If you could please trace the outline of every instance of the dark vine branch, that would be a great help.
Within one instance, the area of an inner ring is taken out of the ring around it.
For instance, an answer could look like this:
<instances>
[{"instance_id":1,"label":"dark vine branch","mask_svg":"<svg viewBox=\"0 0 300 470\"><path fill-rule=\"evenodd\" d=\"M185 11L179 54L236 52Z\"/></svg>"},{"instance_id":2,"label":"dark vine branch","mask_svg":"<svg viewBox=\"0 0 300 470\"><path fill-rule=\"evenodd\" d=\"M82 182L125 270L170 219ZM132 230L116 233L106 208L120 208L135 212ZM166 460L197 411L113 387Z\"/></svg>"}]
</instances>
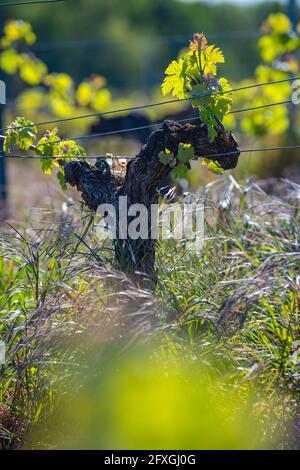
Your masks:
<instances>
[{"instance_id":1,"label":"dark vine branch","mask_svg":"<svg viewBox=\"0 0 300 470\"><path fill-rule=\"evenodd\" d=\"M183 125L172 121L165 121L160 129L152 133L138 155L128 163L125 177L123 179L115 176L111 173L109 166L103 159L99 159L94 166L84 161L74 161L66 164L64 168L66 182L77 188L89 209L96 211L100 204L112 204L118 214L119 196L127 196L128 206L138 203L147 207L150 221L150 209L152 204L157 204L159 197L158 187L159 181L172 171L172 167L161 162L159 156L160 152L169 149L174 155L176 159L180 143L192 145L195 151L195 157L204 156L209 159L209 155L238 151L238 145L233 135L223 129L219 129L216 139L212 143L209 139L206 124L193 125L188 123ZM115 243L115 252L117 266L137 279L136 272L143 273L149 276L151 286L155 281L154 265L155 261L155 240L148 239L144 240L121 239L117 236ZM238 154L211 159L216 160L223 169L227 170L233 168L237 165L239 153Z\"/></svg>"}]
</instances>

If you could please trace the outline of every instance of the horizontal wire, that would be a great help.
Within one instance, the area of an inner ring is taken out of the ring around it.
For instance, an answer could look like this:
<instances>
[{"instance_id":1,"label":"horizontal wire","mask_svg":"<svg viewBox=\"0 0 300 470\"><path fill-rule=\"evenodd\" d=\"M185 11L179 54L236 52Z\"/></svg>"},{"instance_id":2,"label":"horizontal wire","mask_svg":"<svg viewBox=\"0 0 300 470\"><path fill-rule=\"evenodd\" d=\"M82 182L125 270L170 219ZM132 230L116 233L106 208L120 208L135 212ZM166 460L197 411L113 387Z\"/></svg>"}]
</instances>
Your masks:
<instances>
[{"instance_id":1,"label":"horizontal wire","mask_svg":"<svg viewBox=\"0 0 300 470\"><path fill-rule=\"evenodd\" d=\"M130 128L121 129L113 131L104 132L91 134L83 136L63 138L60 142L65 142L71 140L77 141L80 140L85 140L93 138L97 138L97 137L114 135L126 133L154 128L163 125L164 121L159 122L143 126L139 126ZM236 114L244 112L254 111L260 109L272 107L280 105L293 104L293 99L284 101L266 104L257 106L249 107L231 111L227 114ZM176 122L181 123L195 121L200 119L198 115L197 117L193 117L182 119L177 120ZM0 135L0 139L4 139L6 137Z\"/></svg>"},{"instance_id":2,"label":"horizontal wire","mask_svg":"<svg viewBox=\"0 0 300 470\"><path fill-rule=\"evenodd\" d=\"M65 0L32 0L30 1L26 1L7 3L0 3L0 7L18 6L25 5L39 4L52 3L56 3L64 1L67 1Z\"/></svg>"},{"instance_id":3,"label":"horizontal wire","mask_svg":"<svg viewBox=\"0 0 300 470\"><path fill-rule=\"evenodd\" d=\"M164 121L160 122L147 125L117 130L91 134L83 136L79 136L75 137L65 138L60 141L74 140L74 141L91 139L103 136L107 136L120 134L149 129L162 125ZM231 111L227 114L234 114L272 107L280 105L291 104L293 103L293 100L284 101L262 105L251 107ZM188 118L176 120L176 122L180 123L194 121L201 119L198 117L192 117Z\"/></svg>"},{"instance_id":4,"label":"horizontal wire","mask_svg":"<svg viewBox=\"0 0 300 470\"><path fill-rule=\"evenodd\" d=\"M116 39L110 38L106 39L102 38L97 39L89 39L65 41L47 42L39 42L32 46L31 49L38 52L50 52L65 49L70 49L75 48L78 52L78 48L97 48L102 46L106 47L111 45L115 45L119 43L127 43L136 42L136 39L132 38L121 38L123 39L115 38ZM260 30L238 30L234 31L221 33L219 32L213 32L206 35L210 40L231 39L244 39L255 38L261 35ZM171 44L172 43L178 44L179 43L184 43L192 37L193 33L188 34L163 36L148 36L141 39L141 44L152 43L154 42Z\"/></svg>"},{"instance_id":5,"label":"horizontal wire","mask_svg":"<svg viewBox=\"0 0 300 470\"><path fill-rule=\"evenodd\" d=\"M240 149L235 151L211 154L202 156L196 158L216 158L226 156L230 156L243 153L254 153L261 152L282 151L300 149L300 145L291 145L293 146L271 147L266 148L244 149ZM131 160L136 157L120 156L113 156L111 157L103 155L104 156L78 156L74 157L66 156L44 156L10 155L4 155L2 158L0 155L0 158L25 159L48 159L61 160L73 158L79 160L96 159L100 157L104 157L108 159L112 159Z\"/></svg>"},{"instance_id":6,"label":"horizontal wire","mask_svg":"<svg viewBox=\"0 0 300 470\"><path fill-rule=\"evenodd\" d=\"M98 155L92 156L94 155L82 156L65 156L67 155L59 156L48 156L28 155L6 155L0 156L0 160L1 158L14 159L25 159L23 160L30 159L36 160L43 159L63 160L70 159L82 160L91 159L104 158L111 159L130 160L135 157L123 156L112 156L112 157L104 155Z\"/></svg>"},{"instance_id":7,"label":"horizontal wire","mask_svg":"<svg viewBox=\"0 0 300 470\"><path fill-rule=\"evenodd\" d=\"M292 99L288 100L279 102L272 103L256 106L230 111L228 114L234 114L249 111L253 111L259 109L271 107L279 105L292 104L296 105Z\"/></svg>"},{"instance_id":8,"label":"horizontal wire","mask_svg":"<svg viewBox=\"0 0 300 470\"><path fill-rule=\"evenodd\" d=\"M16 126L15 129L18 129L30 127L34 127L51 124L63 122L67 122L72 121L94 117L99 117L114 114L149 108L170 104L178 102L189 101L195 99L199 99L207 97L226 94L239 91L246 90L258 87L277 84L287 82L289 82L300 79L300 75L296 77L293 77L274 81L270 81L257 84L248 85L225 91L212 93L206 93L201 95L184 98L152 103L113 110L98 113L94 113L78 116L45 121L37 123L30 125ZM1 132L11 129L8 127L0 129L0 133Z\"/></svg>"},{"instance_id":9,"label":"horizontal wire","mask_svg":"<svg viewBox=\"0 0 300 470\"><path fill-rule=\"evenodd\" d=\"M272 147L266 148L246 149L241 149L236 151L220 153L216 153L211 155L208 155L207 158L216 157L235 155L241 153L250 153L265 152L269 152L281 150L283 151L296 149L300 149L300 145L292 145L292 146Z\"/></svg>"},{"instance_id":10,"label":"horizontal wire","mask_svg":"<svg viewBox=\"0 0 300 470\"><path fill-rule=\"evenodd\" d=\"M143 130L157 127L161 126L164 122L165 121L155 123L148 125L129 128L112 131L93 134L77 137L64 138L59 142L66 142L70 140L76 141L99 137L103 136L107 136L120 134ZM284 101L262 105L244 108L236 110L230 111L229 114L235 114L245 112L254 111L260 109L272 107L280 105L293 104L293 99ZM201 119L198 115L197 117L192 117L178 120L175 122L181 123L195 121ZM0 139L4 140L5 136L0 135Z\"/></svg>"}]
</instances>

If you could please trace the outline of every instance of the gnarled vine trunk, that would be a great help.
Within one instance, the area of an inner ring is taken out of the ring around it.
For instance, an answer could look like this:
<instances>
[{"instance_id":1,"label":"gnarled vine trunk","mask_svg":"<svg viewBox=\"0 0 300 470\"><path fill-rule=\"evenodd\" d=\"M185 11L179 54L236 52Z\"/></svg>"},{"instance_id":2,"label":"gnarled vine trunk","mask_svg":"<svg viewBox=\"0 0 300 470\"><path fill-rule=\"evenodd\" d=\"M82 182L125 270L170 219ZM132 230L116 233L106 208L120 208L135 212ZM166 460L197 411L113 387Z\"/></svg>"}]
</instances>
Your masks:
<instances>
[{"instance_id":1,"label":"gnarled vine trunk","mask_svg":"<svg viewBox=\"0 0 300 470\"><path fill-rule=\"evenodd\" d=\"M94 167L85 161L74 161L65 165L65 178L66 182L77 188L87 206L95 212L101 204L112 204L117 214L119 213L120 196L127 196L128 207L134 204L143 204L148 210L149 228L151 219L151 206L158 203L159 197L158 186L160 181L172 171L171 166L163 164L158 157L160 152L168 149L177 157L179 143L190 144L195 148L195 159L204 156L209 159L212 154L237 152L233 154L211 158L219 163L225 170L233 168L237 165L239 155L238 150L238 145L232 134L220 128L217 138L213 142L209 140L206 125L201 123L196 125L188 123L183 125L172 121L165 121L160 129L152 133L138 154L128 163L125 177L122 179L113 175L108 165L102 160L97 161ZM117 267L135 278L138 283L151 285L155 284L155 239L140 239L122 238L117 223L117 238L114 243L116 263ZM146 275L146 281L142 274Z\"/></svg>"}]
</instances>

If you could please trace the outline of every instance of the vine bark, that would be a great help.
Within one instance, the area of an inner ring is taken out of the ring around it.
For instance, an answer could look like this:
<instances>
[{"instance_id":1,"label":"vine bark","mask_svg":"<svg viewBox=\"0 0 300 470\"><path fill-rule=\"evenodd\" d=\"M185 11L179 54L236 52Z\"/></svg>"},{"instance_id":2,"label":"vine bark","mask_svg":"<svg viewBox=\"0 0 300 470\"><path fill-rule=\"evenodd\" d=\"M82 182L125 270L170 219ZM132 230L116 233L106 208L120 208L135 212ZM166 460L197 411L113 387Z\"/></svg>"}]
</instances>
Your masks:
<instances>
[{"instance_id":1,"label":"vine bark","mask_svg":"<svg viewBox=\"0 0 300 470\"><path fill-rule=\"evenodd\" d=\"M126 173L124 178L117 177L111 173L110 168L104 159L98 159L94 166L85 161L74 161L66 164L64 168L66 182L76 187L81 194L83 200L90 210L95 211L102 204L112 204L118 216L120 196L127 196L128 207L134 204L142 204L147 207L149 224L151 217L151 205L159 203L159 182L169 174L172 170L171 166L163 164L159 158L159 152L169 149L177 157L179 143L190 144L195 148L195 158L205 157L217 161L225 171L234 168L237 164L239 156L238 149L238 144L232 134L223 128L219 129L218 136L213 142L209 141L206 125L202 123L194 124L187 123L183 125L172 121L165 121L162 126L151 134L140 151L127 165ZM153 287L155 283L155 241L150 238L134 240L129 238L122 239L117 225L117 238L114 243L116 264L118 268L127 273L140 285L148 284ZM237 152L227 156L213 157L213 154Z\"/></svg>"}]
</instances>

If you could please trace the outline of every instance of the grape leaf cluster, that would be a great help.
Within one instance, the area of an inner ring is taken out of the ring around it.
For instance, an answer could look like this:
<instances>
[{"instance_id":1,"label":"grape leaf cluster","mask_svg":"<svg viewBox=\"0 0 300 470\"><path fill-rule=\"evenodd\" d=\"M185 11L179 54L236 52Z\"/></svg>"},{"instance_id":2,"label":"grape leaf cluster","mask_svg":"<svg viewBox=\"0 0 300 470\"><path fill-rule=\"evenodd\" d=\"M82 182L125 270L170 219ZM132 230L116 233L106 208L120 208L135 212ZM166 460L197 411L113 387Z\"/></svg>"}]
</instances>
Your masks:
<instances>
[{"instance_id":1,"label":"grape leaf cluster","mask_svg":"<svg viewBox=\"0 0 300 470\"><path fill-rule=\"evenodd\" d=\"M185 51L177 61L173 60L169 65L165 71L166 76L162 85L162 92L165 96L170 93L178 99L182 99L191 98L191 103L194 108L198 109L200 119L207 127L208 135L210 140L214 141L217 136L222 121L226 115L230 112L232 101L231 86L225 78L217 78L217 72L218 64L224 63L225 61L222 51L214 45L209 45L206 36L202 33L195 33L190 43L188 50ZM180 144L177 157L178 162L174 170L174 176L180 178L185 177L187 171L189 167L189 161L194 155L194 150L192 146ZM160 161L165 164L171 164L174 159L166 148L165 152L161 152L160 157ZM208 162L203 159L203 163L211 170L219 174L223 171L220 166L215 162Z\"/></svg>"},{"instance_id":2,"label":"grape leaf cluster","mask_svg":"<svg viewBox=\"0 0 300 470\"><path fill-rule=\"evenodd\" d=\"M29 150L33 150L40 159L42 171L47 174L51 174L56 166L58 170L56 174L62 189L66 189L62 164L76 158L86 156L85 149L80 146L73 140L62 140L58 135L58 131L56 128L51 131L46 131L44 135L37 141L37 129L33 123L23 117L19 117L7 128L4 143L4 149L6 153L11 153L14 149Z\"/></svg>"},{"instance_id":3,"label":"grape leaf cluster","mask_svg":"<svg viewBox=\"0 0 300 470\"><path fill-rule=\"evenodd\" d=\"M213 45L209 45L204 33L197 33L193 37L188 50L177 61L173 60L167 68L165 72L166 76L162 85L162 92L165 96L170 93L179 99L191 98L191 102L193 107L198 109L201 120L207 125L208 133L210 140L213 141L217 135L217 130L220 126L220 123L230 110L232 101L231 88L228 82L225 78L217 78L217 65L224 62L224 56L221 50Z\"/></svg>"}]
</instances>

